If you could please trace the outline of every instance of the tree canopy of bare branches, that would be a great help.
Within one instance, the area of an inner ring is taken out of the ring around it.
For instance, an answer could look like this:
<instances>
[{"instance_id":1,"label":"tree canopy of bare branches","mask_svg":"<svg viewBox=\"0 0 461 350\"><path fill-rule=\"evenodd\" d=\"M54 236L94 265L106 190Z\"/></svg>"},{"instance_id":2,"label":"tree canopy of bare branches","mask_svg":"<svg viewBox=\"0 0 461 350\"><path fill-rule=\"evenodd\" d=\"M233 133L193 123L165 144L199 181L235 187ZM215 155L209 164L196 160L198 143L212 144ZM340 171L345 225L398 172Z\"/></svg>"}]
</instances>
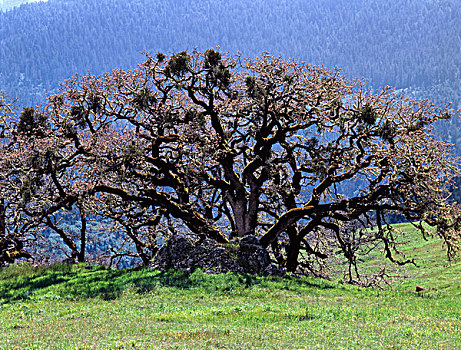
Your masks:
<instances>
[{"instance_id":1,"label":"tree canopy of bare branches","mask_svg":"<svg viewBox=\"0 0 461 350\"><path fill-rule=\"evenodd\" d=\"M99 76L74 77L63 83L59 94L50 96L48 104L36 109L26 108L15 122L8 113L4 113L0 159L1 193L12 221L9 227L19 233L46 226L56 231L75 258L84 261L85 219L91 215L112 221L136 247L136 254L147 264L158 243L176 232L210 238L222 243L248 235L256 235L281 266L292 272L302 268L318 274L325 260L339 252L354 268L358 253L377 249L395 263L407 263L396 256L395 233L387 221L390 213L401 215L427 235L429 226L445 242L449 258L454 257L460 246L458 210L456 204L447 202L449 181L459 172L457 160L450 157L450 144L431 138L433 122L459 115L457 111L436 107L426 100L414 101L399 95L388 87L374 92L367 89L364 82L346 79L341 72L265 54L251 60L210 50L203 53L195 50L168 56L146 54L147 60L135 70L118 70ZM82 226L78 244L59 225L59 213L72 210L81 217Z\"/></svg>"}]
</instances>

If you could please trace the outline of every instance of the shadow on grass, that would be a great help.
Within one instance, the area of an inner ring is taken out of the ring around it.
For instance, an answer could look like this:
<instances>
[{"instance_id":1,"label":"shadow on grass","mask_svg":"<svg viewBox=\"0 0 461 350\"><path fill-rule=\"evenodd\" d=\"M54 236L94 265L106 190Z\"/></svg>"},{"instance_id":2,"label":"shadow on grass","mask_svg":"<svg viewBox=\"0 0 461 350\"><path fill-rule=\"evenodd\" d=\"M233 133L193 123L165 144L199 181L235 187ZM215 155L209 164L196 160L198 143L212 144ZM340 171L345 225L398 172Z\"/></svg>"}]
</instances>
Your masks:
<instances>
[{"instance_id":1,"label":"shadow on grass","mask_svg":"<svg viewBox=\"0 0 461 350\"><path fill-rule=\"evenodd\" d=\"M116 297L120 292L116 286L106 282L111 280L123 272L110 269L101 266L77 268L67 264L58 264L47 267L40 267L36 268L28 264L19 264L0 269L0 303L8 303L13 301L30 299L31 297L41 295L50 295L55 298L70 297L96 297L101 296Z\"/></svg>"},{"instance_id":2,"label":"shadow on grass","mask_svg":"<svg viewBox=\"0 0 461 350\"><path fill-rule=\"evenodd\" d=\"M170 287L186 290L194 288L213 293L237 293L254 288L261 288L287 290L303 293L308 289L330 289L339 287L330 282L316 279L298 278L290 276L263 276L259 275L230 273L210 275L199 270L189 273L182 271L176 271L160 272L146 268L135 268L123 270L117 270L101 266L83 266L77 267L61 264L45 267L35 268L26 264L9 266L0 270L0 304L32 298L74 299L91 298L100 298L106 300L113 300L129 289L141 294L150 292L160 287Z\"/></svg>"},{"instance_id":3,"label":"shadow on grass","mask_svg":"<svg viewBox=\"0 0 461 350\"><path fill-rule=\"evenodd\" d=\"M64 265L60 266L54 265L46 270L42 268L35 268L28 264L20 264L2 268L0 271L0 301L3 303L17 300L28 299L34 291L46 288L50 286L59 284L67 280L62 276L70 271Z\"/></svg>"}]
</instances>

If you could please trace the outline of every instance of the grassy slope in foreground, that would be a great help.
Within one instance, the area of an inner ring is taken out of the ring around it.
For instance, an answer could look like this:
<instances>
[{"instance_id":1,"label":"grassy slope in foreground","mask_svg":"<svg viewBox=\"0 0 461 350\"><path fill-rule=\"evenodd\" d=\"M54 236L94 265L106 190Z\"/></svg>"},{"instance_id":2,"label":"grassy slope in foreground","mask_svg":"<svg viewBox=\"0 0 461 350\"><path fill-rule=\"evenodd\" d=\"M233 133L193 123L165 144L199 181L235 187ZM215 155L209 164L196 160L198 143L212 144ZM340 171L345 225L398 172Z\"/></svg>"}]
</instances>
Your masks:
<instances>
[{"instance_id":1,"label":"grassy slope in foreground","mask_svg":"<svg viewBox=\"0 0 461 350\"><path fill-rule=\"evenodd\" d=\"M418 269L406 268L395 272L405 277L394 282L394 291L379 291L308 278L283 278L236 275L232 274L209 276L197 271L188 277L180 273L161 274L145 269L117 271L97 267L92 269L60 266L36 270L27 265L4 269L0 274L0 349L201 349L205 348L324 349L461 349L461 263L444 266L443 254L438 243L418 240L406 225L409 239L415 240L407 253L421 255L426 266ZM427 288L422 294L413 292L416 284ZM371 259L365 263L372 266L375 262Z\"/></svg>"}]
</instances>

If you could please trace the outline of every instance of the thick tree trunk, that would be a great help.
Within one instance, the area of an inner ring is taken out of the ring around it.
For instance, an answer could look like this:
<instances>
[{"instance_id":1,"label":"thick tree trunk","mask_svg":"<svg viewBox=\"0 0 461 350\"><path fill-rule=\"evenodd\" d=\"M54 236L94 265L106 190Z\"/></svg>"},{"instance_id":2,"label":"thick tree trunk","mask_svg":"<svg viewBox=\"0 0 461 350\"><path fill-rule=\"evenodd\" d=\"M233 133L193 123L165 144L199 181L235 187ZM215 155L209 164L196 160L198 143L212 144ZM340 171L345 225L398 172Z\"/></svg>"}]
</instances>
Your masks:
<instances>
[{"instance_id":1,"label":"thick tree trunk","mask_svg":"<svg viewBox=\"0 0 461 350\"><path fill-rule=\"evenodd\" d=\"M291 272L295 272L298 265L298 258L300 250L300 246L301 240L297 237L293 237L295 238L290 239L290 243L287 250L287 256L286 265L287 271Z\"/></svg>"},{"instance_id":2,"label":"thick tree trunk","mask_svg":"<svg viewBox=\"0 0 461 350\"><path fill-rule=\"evenodd\" d=\"M241 238L245 236L246 235L247 225L246 221L247 217L247 212L245 207L245 203L238 201L238 203L233 206L234 217L235 219L235 224L237 231L237 236Z\"/></svg>"}]
</instances>

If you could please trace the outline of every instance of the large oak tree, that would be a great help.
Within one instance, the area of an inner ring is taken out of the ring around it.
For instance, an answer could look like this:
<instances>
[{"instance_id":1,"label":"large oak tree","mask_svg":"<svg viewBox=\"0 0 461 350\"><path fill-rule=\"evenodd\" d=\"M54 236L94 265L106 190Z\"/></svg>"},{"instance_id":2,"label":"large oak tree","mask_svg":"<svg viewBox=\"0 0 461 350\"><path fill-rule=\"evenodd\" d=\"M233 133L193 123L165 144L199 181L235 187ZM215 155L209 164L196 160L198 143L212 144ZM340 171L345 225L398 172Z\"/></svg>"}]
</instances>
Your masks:
<instances>
[{"instance_id":1,"label":"large oak tree","mask_svg":"<svg viewBox=\"0 0 461 350\"><path fill-rule=\"evenodd\" d=\"M0 166L3 197L15 198L15 215L31 225L52 227L81 261L85 255L59 226L56 215L65 210L78 209L83 218L88 214L112 220L135 245L137 254L146 264L156 249L156 242L176 232L211 238L222 243L247 235L256 235L277 261L291 271L303 268L319 274L324 261L340 252L348 260L350 279L358 255L376 248L382 250L387 258L398 263L409 262L396 259L395 231L387 223L388 216L397 214L412 223L425 235L429 224L446 244L448 256L453 257L460 248L459 220L456 204L447 202L449 181L458 173L458 164L450 155L450 145L433 139L431 133L433 122L458 115L454 110L437 108L427 101L414 101L399 95L389 88L371 92L362 81L347 80L340 72L264 54L254 60L208 51L183 52L167 57L162 54L150 57L134 71L118 70L99 76L74 77L63 84L59 94L50 96L48 104L36 110L27 109L4 131Z\"/></svg>"}]
</instances>

